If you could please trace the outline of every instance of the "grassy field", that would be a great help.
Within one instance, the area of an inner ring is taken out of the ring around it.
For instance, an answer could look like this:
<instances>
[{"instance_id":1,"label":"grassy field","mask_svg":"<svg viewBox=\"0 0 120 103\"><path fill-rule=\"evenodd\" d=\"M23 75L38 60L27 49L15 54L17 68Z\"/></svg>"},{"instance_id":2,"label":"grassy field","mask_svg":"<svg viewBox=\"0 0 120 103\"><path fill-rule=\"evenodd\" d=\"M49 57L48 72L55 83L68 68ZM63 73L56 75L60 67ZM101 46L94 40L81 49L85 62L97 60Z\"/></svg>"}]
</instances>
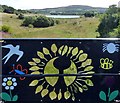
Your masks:
<instances>
[{"instance_id":1,"label":"grassy field","mask_svg":"<svg viewBox=\"0 0 120 103\"><path fill-rule=\"evenodd\" d=\"M11 34L3 34L3 38L94 38L100 34L96 32L96 30L99 24L99 19L97 18L86 18L70 19L58 19L60 22L60 24L58 24L52 27L44 28L30 28L21 26L21 25L23 21L18 19L16 15L14 14L9 14L1 13L0 15L2 15L2 23L3 25L7 25L11 27Z\"/></svg>"}]
</instances>

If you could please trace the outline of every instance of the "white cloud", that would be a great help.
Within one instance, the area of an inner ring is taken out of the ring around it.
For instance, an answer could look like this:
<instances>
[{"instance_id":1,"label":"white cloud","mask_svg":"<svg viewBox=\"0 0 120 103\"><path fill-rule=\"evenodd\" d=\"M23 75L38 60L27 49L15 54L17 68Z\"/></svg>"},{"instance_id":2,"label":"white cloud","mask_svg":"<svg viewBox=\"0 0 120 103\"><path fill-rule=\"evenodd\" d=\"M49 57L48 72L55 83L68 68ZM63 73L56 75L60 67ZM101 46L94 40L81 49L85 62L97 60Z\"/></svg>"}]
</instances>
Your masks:
<instances>
[{"instance_id":1,"label":"white cloud","mask_svg":"<svg viewBox=\"0 0 120 103\"><path fill-rule=\"evenodd\" d=\"M109 5L116 4L118 4L119 0L1 0L1 4L3 4L11 6L17 9L35 9L48 8L57 7L71 5L87 5L95 7L109 7Z\"/></svg>"}]
</instances>

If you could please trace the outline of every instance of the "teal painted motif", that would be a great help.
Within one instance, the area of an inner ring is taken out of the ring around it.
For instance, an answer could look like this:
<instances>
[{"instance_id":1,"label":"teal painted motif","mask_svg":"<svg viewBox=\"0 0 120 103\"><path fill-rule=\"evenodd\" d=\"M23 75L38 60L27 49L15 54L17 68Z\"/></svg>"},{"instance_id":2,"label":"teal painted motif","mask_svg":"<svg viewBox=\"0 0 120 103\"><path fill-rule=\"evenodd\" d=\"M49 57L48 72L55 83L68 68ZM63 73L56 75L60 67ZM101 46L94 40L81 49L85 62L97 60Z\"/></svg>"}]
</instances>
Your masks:
<instances>
[{"instance_id":1,"label":"teal painted motif","mask_svg":"<svg viewBox=\"0 0 120 103\"><path fill-rule=\"evenodd\" d=\"M110 89L109 87L108 93L107 95L104 91L101 91L99 94L100 99L106 102L106 101L111 102L112 101L118 96L119 92L120 91L116 90L111 93L110 94Z\"/></svg>"}]
</instances>

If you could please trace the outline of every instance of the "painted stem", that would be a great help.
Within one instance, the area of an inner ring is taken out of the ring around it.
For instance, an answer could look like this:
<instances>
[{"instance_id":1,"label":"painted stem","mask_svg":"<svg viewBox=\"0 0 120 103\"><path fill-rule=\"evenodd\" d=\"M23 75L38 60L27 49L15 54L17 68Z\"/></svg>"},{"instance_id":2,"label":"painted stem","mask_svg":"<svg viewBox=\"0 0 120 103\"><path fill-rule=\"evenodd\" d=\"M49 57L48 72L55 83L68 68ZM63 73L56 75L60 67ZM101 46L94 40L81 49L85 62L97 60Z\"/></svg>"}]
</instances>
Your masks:
<instances>
[{"instance_id":1,"label":"painted stem","mask_svg":"<svg viewBox=\"0 0 120 103\"><path fill-rule=\"evenodd\" d=\"M12 101L12 94L10 89L9 90L11 99Z\"/></svg>"},{"instance_id":2,"label":"painted stem","mask_svg":"<svg viewBox=\"0 0 120 103\"><path fill-rule=\"evenodd\" d=\"M108 98L110 95L110 87L108 90Z\"/></svg>"}]
</instances>

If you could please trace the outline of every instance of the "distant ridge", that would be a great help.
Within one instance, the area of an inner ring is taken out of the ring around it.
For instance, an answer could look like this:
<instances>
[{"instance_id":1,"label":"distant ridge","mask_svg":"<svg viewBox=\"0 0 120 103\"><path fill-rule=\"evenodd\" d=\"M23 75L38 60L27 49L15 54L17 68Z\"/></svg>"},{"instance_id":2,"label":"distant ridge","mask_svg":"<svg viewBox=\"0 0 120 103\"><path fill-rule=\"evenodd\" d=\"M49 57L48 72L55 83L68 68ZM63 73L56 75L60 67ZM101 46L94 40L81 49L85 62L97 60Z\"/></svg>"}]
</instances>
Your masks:
<instances>
[{"instance_id":1,"label":"distant ridge","mask_svg":"<svg viewBox=\"0 0 120 103\"><path fill-rule=\"evenodd\" d=\"M38 13L48 14L55 13L59 13L68 14L66 13L71 14L81 14L87 11L92 11L96 12L103 13L105 12L107 8L97 7L88 6L84 5L69 5L71 6L67 6L52 8L38 9L31 9L30 11Z\"/></svg>"}]
</instances>

